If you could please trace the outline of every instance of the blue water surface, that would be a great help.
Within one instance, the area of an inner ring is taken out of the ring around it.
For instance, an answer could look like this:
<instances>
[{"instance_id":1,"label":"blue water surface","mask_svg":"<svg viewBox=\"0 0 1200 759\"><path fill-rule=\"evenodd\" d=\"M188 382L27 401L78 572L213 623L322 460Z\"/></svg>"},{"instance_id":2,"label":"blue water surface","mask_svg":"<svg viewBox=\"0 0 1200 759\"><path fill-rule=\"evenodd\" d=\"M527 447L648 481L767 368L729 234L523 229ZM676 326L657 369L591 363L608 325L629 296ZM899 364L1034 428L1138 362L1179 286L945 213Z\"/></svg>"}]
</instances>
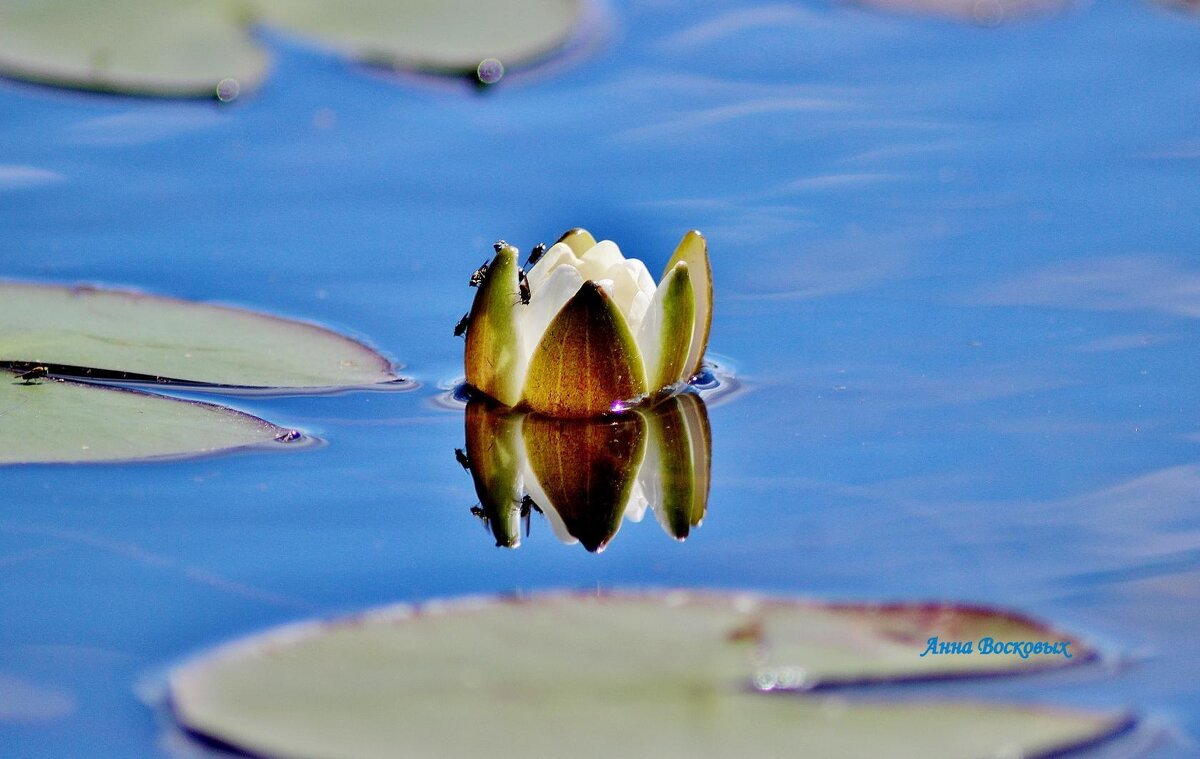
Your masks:
<instances>
[{"instance_id":1,"label":"blue water surface","mask_svg":"<svg viewBox=\"0 0 1200 759\"><path fill-rule=\"evenodd\" d=\"M147 696L170 664L217 643L282 622L396 601L560 587L682 586L753 589L826 598L959 600L1000 604L1049 619L1102 645L1116 664L1074 677L966 685L955 693L1136 711L1160 737L1155 758L1200 754L1200 647L1200 381L1200 22L1136 0L1103 1L1046 19L992 29L816 3L617 2L598 11L577 50L541 70L512 74L492 88L366 71L293 40L264 33L276 62L263 89L228 105L88 95L0 82L0 276L112 284L311 319L370 340L423 385L413 392L228 399L229 404L329 441L295 453L248 453L162 464L10 467L0 470L0 755L126 757L178 752ZM452 452L463 444L463 414L435 402L463 367L451 329L471 299L465 280L500 236L525 248L582 225L660 270L683 232L695 226L708 236L717 292L711 349L733 361L745 391L713 408L712 489L706 521L684 544L670 540L652 520L626 524L602 555L559 543L539 518L521 549L499 550L468 510L477 497Z\"/></svg>"}]
</instances>

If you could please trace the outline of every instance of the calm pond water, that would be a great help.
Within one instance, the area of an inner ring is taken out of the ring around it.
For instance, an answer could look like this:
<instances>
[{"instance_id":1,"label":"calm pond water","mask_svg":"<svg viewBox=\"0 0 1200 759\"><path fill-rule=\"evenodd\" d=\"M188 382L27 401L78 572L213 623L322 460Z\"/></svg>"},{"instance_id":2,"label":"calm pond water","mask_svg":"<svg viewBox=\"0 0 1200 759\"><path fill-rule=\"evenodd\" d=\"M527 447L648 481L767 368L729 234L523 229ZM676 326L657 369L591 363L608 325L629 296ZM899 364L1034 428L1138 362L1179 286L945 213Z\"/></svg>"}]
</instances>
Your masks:
<instances>
[{"instance_id":1,"label":"calm pond water","mask_svg":"<svg viewBox=\"0 0 1200 759\"><path fill-rule=\"evenodd\" d=\"M377 75L271 35L276 71L262 91L228 106L81 95L7 82L0 85L0 275L17 278L114 284L309 318L365 338L403 364L417 391L228 400L237 407L324 438L329 444L292 453L245 454L153 465L3 468L0 484L0 754L19 756L142 756L173 751L141 694L173 662L215 643L285 621L400 600L556 587L683 586L746 588L830 598L947 599L1004 604L1080 631L1106 648L1120 665L1075 675L955 686L954 693L1137 710L1163 737L1155 758L1197 754L1200 603L1200 261L1200 22L1127 0L1098 4L1043 21L988 29L816 4L614 3L578 54L480 93L459 83ZM560 543L540 516L519 550L499 549L469 510L478 499L452 452L464 443L463 414L436 401L461 370L461 344L450 331L470 300L465 278L501 236L525 248L580 224L660 269L683 231L697 226L709 237L718 300L710 348L735 366L744 392L712 407L712 488L707 519L684 544L671 541L651 518L625 525L601 555Z\"/></svg>"}]
</instances>

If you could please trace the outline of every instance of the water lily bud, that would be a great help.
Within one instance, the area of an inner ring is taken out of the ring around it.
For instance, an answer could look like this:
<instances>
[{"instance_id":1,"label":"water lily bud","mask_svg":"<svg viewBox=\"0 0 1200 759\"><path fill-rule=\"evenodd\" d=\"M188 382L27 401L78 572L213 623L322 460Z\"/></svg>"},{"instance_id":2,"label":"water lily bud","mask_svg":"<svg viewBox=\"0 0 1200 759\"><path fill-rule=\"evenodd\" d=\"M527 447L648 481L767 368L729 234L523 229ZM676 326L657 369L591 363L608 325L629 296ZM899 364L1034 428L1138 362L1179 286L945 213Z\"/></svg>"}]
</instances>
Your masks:
<instances>
[{"instance_id":1,"label":"water lily bud","mask_svg":"<svg viewBox=\"0 0 1200 759\"><path fill-rule=\"evenodd\" d=\"M680 389L701 369L711 324L713 292L706 240L697 230L683 236L658 285L640 260L626 258L613 241L598 241L584 229L571 229L541 256L527 272L517 266L518 251L504 242L497 243L497 256L471 279L479 286L467 321L466 380L476 390L505 405L560 418L583 418L618 412Z\"/></svg>"}]
</instances>

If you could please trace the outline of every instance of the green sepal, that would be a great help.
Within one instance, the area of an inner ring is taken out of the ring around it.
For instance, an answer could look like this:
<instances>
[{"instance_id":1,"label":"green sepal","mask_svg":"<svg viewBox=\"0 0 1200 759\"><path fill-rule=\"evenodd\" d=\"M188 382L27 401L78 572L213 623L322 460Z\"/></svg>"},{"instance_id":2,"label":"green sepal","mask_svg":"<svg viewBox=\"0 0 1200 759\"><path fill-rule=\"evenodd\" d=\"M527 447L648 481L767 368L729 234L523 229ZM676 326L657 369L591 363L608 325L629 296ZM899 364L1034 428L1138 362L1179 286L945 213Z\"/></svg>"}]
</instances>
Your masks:
<instances>
[{"instance_id":1,"label":"green sepal","mask_svg":"<svg viewBox=\"0 0 1200 759\"><path fill-rule=\"evenodd\" d=\"M531 358L524 386L523 403L532 411L555 417L592 417L618 410L615 404L640 398L646 394L645 372L640 352L624 318L605 291L593 281L587 281L553 319L543 335Z\"/></svg>"},{"instance_id":2,"label":"green sepal","mask_svg":"<svg viewBox=\"0 0 1200 759\"><path fill-rule=\"evenodd\" d=\"M506 246L499 251L489 265L485 276L476 293L470 312L466 338L465 361L467 383L488 396L510 407L517 405L521 397L518 373L520 345L518 339L516 305L519 301L517 250L511 246Z\"/></svg>"},{"instance_id":3,"label":"green sepal","mask_svg":"<svg viewBox=\"0 0 1200 759\"><path fill-rule=\"evenodd\" d=\"M702 234L695 230L690 230L682 239L664 270L664 278L680 261L687 262L694 296L695 310L695 326L686 363L687 378L698 372L701 368L711 329L713 302L712 276L706 241Z\"/></svg>"},{"instance_id":4,"label":"green sepal","mask_svg":"<svg viewBox=\"0 0 1200 759\"><path fill-rule=\"evenodd\" d=\"M660 345L657 372L648 386L656 391L688 379L692 373L691 368L687 363L691 348L692 338L695 327L695 297L687 262L680 261L668 271L658 288L664 290L662 320L659 337Z\"/></svg>"}]
</instances>

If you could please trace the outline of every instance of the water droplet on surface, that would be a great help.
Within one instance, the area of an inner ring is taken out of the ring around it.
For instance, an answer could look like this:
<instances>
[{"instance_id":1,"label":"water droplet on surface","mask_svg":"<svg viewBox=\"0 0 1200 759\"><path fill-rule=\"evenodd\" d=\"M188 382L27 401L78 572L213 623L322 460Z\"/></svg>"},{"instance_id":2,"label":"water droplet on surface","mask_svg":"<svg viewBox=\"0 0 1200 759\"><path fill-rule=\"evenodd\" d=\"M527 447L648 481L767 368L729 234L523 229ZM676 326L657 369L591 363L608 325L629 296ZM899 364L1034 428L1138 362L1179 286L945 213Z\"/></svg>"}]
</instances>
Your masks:
<instances>
[{"instance_id":1,"label":"water droplet on surface","mask_svg":"<svg viewBox=\"0 0 1200 759\"><path fill-rule=\"evenodd\" d=\"M477 67L477 76L480 82L484 84L494 84L500 80L504 74L504 66L497 58L485 58Z\"/></svg>"},{"instance_id":2,"label":"water droplet on surface","mask_svg":"<svg viewBox=\"0 0 1200 759\"><path fill-rule=\"evenodd\" d=\"M216 95L219 101L224 102L230 102L236 99L240 94L240 84L236 79L230 78L224 78L216 85Z\"/></svg>"},{"instance_id":3,"label":"water droplet on surface","mask_svg":"<svg viewBox=\"0 0 1200 759\"><path fill-rule=\"evenodd\" d=\"M801 689L806 686L807 673L804 669L797 667L777 667L773 668L764 668L757 671L754 677L754 686L757 690L764 691Z\"/></svg>"}]
</instances>

